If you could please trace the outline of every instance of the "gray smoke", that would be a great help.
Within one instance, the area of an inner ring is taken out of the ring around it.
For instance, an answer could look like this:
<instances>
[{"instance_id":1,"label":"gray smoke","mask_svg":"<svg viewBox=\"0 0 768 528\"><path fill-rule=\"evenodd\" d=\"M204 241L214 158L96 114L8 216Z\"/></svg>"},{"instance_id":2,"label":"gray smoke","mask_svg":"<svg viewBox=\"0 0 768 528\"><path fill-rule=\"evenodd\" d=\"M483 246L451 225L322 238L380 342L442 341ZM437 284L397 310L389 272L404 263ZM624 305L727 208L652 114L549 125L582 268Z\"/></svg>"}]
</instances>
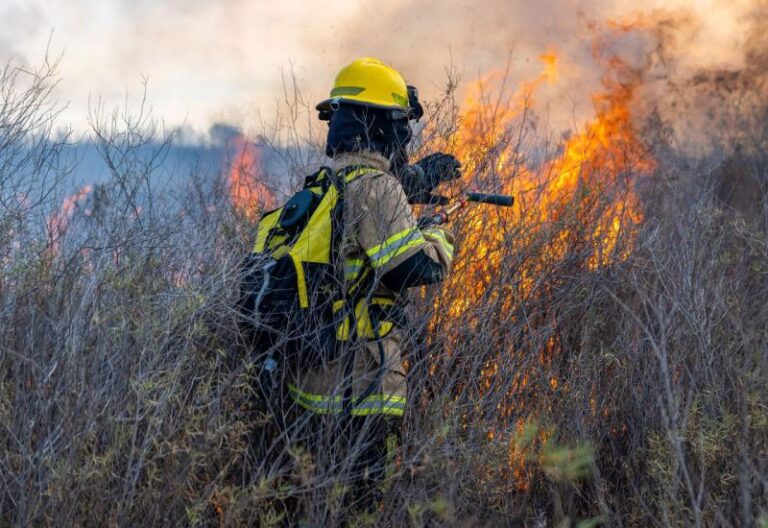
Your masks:
<instances>
[{"instance_id":1,"label":"gray smoke","mask_svg":"<svg viewBox=\"0 0 768 528\"><path fill-rule=\"evenodd\" d=\"M717 107L712 92L733 106L736 94L762 89L758 80L763 75L767 0L468 0L341 0L321 5L313 1L269 2L258 0L208 2L201 0L76 0L56 3L43 0L10 0L0 11L0 60L12 59L34 65L42 55L52 30L54 55L62 51L60 98L71 103L69 115L85 121L89 101L103 95L107 106L123 103L126 90L133 101L140 93L142 76L149 78L149 98L159 115L175 126L185 121L203 132L217 121L234 122L249 130L260 112L268 122L283 90L282 72L294 74L308 104L325 97L339 68L358 57L375 56L396 67L429 99L438 98L446 80L446 67L460 72L463 90L472 79L509 66L511 87L534 78L542 71L539 55L553 51L559 58L559 83L542 87L537 96L537 107L548 115L555 129L573 129L593 114L592 95L604 89L605 61L614 58L622 64L620 75L643 86L637 93L639 106L651 105L665 118L696 123L687 128L697 131L704 114L696 109ZM632 30L616 29L631 22L639 28ZM601 42L600 53L595 54L594 42Z\"/></svg>"},{"instance_id":2,"label":"gray smoke","mask_svg":"<svg viewBox=\"0 0 768 528\"><path fill-rule=\"evenodd\" d=\"M341 18L332 35L319 33L309 49L334 41L336 68L358 56L376 55L399 69L429 97L439 93L447 65L453 64L466 82L488 71L510 65L510 86L534 79L543 68L536 57L551 50L559 56L559 83L543 87L537 95L537 106L548 109L551 124L562 129L576 127L594 113L591 95L605 90L606 79L636 85L636 115L652 114L669 124L684 142L702 143L702 131L727 122L730 131L743 125L732 114L746 115L744 105L765 100L768 47L765 33L768 5L765 0L652 0L586 1L564 0L537 2L514 0L475 2L459 0L429 0L389 3L364 0L354 14ZM324 76L331 83L332 74Z\"/></svg>"},{"instance_id":3,"label":"gray smoke","mask_svg":"<svg viewBox=\"0 0 768 528\"><path fill-rule=\"evenodd\" d=\"M0 52L0 64L6 64L10 62L17 64L23 64L28 62L28 57L17 47L16 43L30 35L37 34L41 29L40 22L40 12L34 5L12 5L0 6Z\"/></svg>"}]
</instances>

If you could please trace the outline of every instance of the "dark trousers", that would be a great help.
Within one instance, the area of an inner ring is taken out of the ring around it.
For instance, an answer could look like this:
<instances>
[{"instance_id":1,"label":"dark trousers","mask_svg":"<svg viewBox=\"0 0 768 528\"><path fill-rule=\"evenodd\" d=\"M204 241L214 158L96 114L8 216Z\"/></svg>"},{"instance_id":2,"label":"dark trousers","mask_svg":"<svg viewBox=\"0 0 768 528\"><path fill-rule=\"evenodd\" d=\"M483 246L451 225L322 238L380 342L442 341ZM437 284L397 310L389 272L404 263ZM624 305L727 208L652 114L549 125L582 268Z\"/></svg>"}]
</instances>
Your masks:
<instances>
[{"instance_id":1,"label":"dark trousers","mask_svg":"<svg viewBox=\"0 0 768 528\"><path fill-rule=\"evenodd\" d=\"M346 520L358 514L375 512L384 497L387 477L392 470L395 460L395 451L400 439L401 418L382 415L348 416L320 415L305 412L301 418L305 419L303 440L299 444L305 446L314 464L314 478L317 485L308 505L313 510L308 517L322 520L328 526L345 524Z\"/></svg>"}]
</instances>

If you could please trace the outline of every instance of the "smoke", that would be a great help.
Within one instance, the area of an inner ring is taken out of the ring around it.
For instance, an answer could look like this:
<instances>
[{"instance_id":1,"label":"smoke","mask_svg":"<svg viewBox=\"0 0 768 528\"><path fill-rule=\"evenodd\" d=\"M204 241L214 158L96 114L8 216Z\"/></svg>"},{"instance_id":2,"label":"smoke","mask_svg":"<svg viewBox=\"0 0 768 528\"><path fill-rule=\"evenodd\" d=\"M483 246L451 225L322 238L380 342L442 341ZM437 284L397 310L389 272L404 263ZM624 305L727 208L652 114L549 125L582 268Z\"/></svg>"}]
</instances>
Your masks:
<instances>
[{"instance_id":1,"label":"smoke","mask_svg":"<svg viewBox=\"0 0 768 528\"><path fill-rule=\"evenodd\" d=\"M69 2L26 1L21 8L22 0L9 0L12 7L2 10L8 21L0 31L0 47L6 41L14 46L1 57L33 65L48 45L48 36L53 33L52 48L53 54L63 53L59 91L64 101L71 104L66 116L79 129L87 128L86 118L95 101L101 98L107 107L124 104L127 92L129 102L141 97L143 79L147 79L149 100L158 115L174 125L187 124L203 131L218 120L240 121L243 115L255 109L270 110L281 96L281 71L296 63L299 74L304 61L311 62L312 53L303 48L300 35L309 28L325 26L333 21L334 13L314 17L307 8L309 2L271 3L254 0L230 0L223 2L172 0L159 2L116 0L76 0ZM342 7L351 0L336 3Z\"/></svg>"},{"instance_id":2,"label":"smoke","mask_svg":"<svg viewBox=\"0 0 768 528\"><path fill-rule=\"evenodd\" d=\"M728 130L738 130L735 114L743 115L745 100L751 96L755 104L766 95L768 3L763 0L650 0L589 1L561 0L534 3L523 0L472 2L460 0L428 0L392 3L364 1L358 15L346 18L343 31L336 34L339 65L368 54L385 58L428 96L438 95L447 65L453 65L467 81L509 64L510 85L535 78L543 69L537 58L546 51L558 55L558 84L541 88L537 96L537 106L545 108L555 128L572 129L593 113L593 95L605 90L606 81L633 84L638 115L654 114L672 127L681 142L701 144L706 130L728 121ZM308 48L315 48L326 35L310 42Z\"/></svg>"},{"instance_id":3,"label":"smoke","mask_svg":"<svg viewBox=\"0 0 768 528\"><path fill-rule=\"evenodd\" d=\"M768 145L754 142L768 139L768 36L765 31L768 21L768 2L759 2L741 19L739 52L733 60L723 61L694 68L678 62L670 75L668 84L673 91L658 98L659 112L669 118L681 143L687 141L689 147L701 147L703 135L708 144L719 146L728 145L732 149L743 148L765 150Z\"/></svg>"},{"instance_id":4,"label":"smoke","mask_svg":"<svg viewBox=\"0 0 768 528\"><path fill-rule=\"evenodd\" d=\"M35 6L25 5L12 5L8 6L0 6L0 27L2 27L2 32L0 32L0 63L4 64L12 61L18 63L28 62L26 56L18 48L16 44L26 36L32 34L36 34L40 28L39 24L40 14L38 10Z\"/></svg>"},{"instance_id":5,"label":"smoke","mask_svg":"<svg viewBox=\"0 0 768 528\"><path fill-rule=\"evenodd\" d=\"M689 113L690 130L700 128L704 112L696 109L717 107L713 93L734 105L735 94L763 89L767 0L555 0L532 2L525 0L394 0L387 2L368 0L340 0L322 6L309 0L274 2L247 0L208 2L200 0L83 0L59 2L9 0L0 10L0 59L27 62L41 56L53 31L52 52L63 51L60 91L76 127L83 126L92 100L102 96L107 105L123 103L126 94L140 96L142 77L148 78L149 98L159 116L175 126L184 122L202 131L220 120L248 127L257 112L268 120L283 95L283 74L294 75L309 104L326 96L338 68L360 56L377 56L399 69L429 100L439 97L447 78L446 67L461 74L463 86L490 71L509 68L511 85L535 78L543 69L538 57L544 52L558 55L558 83L540 88L536 106L549 114L556 129L572 129L593 113L592 95L603 90L607 75L623 75L640 86L637 104L650 105L665 118L681 120L677 113ZM606 72L607 62L621 63L621 69Z\"/></svg>"}]
</instances>

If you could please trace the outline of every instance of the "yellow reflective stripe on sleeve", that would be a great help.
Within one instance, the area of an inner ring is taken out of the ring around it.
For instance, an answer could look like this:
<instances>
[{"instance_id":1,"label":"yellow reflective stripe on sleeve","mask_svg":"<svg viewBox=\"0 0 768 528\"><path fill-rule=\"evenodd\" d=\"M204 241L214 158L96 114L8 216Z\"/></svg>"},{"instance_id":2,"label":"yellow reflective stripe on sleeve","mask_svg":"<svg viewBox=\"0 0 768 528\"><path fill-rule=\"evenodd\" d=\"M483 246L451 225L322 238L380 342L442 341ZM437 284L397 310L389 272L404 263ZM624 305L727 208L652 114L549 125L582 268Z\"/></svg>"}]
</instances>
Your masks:
<instances>
[{"instance_id":1,"label":"yellow reflective stripe on sleeve","mask_svg":"<svg viewBox=\"0 0 768 528\"><path fill-rule=\"evenodd\" d=\"M454 247L447 239L443 231L438 229L424 231L424 234L429 237L437 239L438 242L443 248L449 256L449 258L453 258L454 251Z\"/></svg>"},{"instance_id":2,"label":"yellow reflective stripe on sleeve","mask_svg":"<svg viewBox=\"0 0 768 528\"><path fill-rule=\"evenodd\" d=\"M345 280L351 281L357 278L364 265L364 259L350 259L344 262L344 272Z\"/></svg>"},{"instance_id":3,"label":"yellow reflective stripe on sleeve","mask_svg":"<svg viewBox=\"0 0 768 528\"><path fill-rule=\"evenodd\" d=\"M289 254L293 262L296 271L297 283L300 305L301 308L309 308L307 287L302 263L299 257L295 253L291 252Z\"/></svg>"},{"instance_id":4,"label":"yellow reflective stripe on sleeve","mask_svg":"<svg viewBox=\"0 0 768 528\"><path fill-rule=\"evenodd\" d=\"M365 401L351 410L351 416L363 416L377 414L381 414L395 416L404 416L405 404L380 402L376 403L366 403Z\"/></svg>"},{"instance_id":5,"label":"yellow reflective stripe on sleeve","mask_svg":"<svg viewBox=\"0 0 768 528\"><path fill-rule=\"evenodd\" d=\"M417 227L413 227L400 232L392 236L382 243L366 251L373 268L379 268L385 265L393 259L402 254L409 249L423 245L425 241L420 231Z\"/></svg>"},{"instance_id":6,"label":"yellow reflective stripe on sleeve","mask_svg":"<svg viewBox=\"0 0 768 528\"><path fill-rule=\"evenodd\" d=\"M368 396L351 410L351 416L361 416L375 414L381 414L403 416L407 401L405 397L382 394ZM288 386L292 399L303 408L319 414L340 414L345 409L341 396L327 396L308 393L289 383Z\"/></svg>"}]
</instances>

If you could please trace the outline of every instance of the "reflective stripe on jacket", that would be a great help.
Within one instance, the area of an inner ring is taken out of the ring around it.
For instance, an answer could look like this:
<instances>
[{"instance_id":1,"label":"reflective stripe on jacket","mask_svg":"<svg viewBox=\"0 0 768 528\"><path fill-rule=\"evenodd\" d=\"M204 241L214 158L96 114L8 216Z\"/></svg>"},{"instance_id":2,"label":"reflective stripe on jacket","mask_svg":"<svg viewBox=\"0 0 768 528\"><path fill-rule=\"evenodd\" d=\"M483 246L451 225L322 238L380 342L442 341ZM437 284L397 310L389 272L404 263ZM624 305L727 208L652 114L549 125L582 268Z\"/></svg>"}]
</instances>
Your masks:
<instances>
[{"instance_id":1,"label":"reflective stripe on jacket","mask_svg":"<svg viewBox=\"0 0 768 528\"><path fill-rule=\"evenodd\" d=\"M380 276L394 269L410 257L421 251L447 272L453 258L453 237L451 232L442 228L420 231L402 186L396 178L387 172L390 163L382 156L373 152L359 155L342 155L334 159L333 170L339 170L356 165L373 169L348 184L344 196L345 235L341 250L344 266L345 290L348 296L355 295L367 298L381 306L401 304L396 295L381 284L373 292L352 291L353 287L367 288L374 276ZM347 317L337 333L337 339L344 342L354 335L357 341L347 343L355 353L349 383L344 383L347 354L303 372L298 372L289 387L289 392L295 402L307 410L321 414L341 413L349 402L344 400L346 388L351 388L352 399L363 393L379 373L381 351L375 340L367 305L363 311L359 305L353 309L356 325L352 328ZM381 414L402 416L406 403L406 383L402 360L402 336L392 321L378 321L385 366L377 389L349 412L354 415Z\"/></svg>"},{"instance_id":2,"label":"reflective stripe on jacket","mask_svg":"<svg viewBox=\"0 0 768 528\"><path fill-rule=\"evenodd\" d=\"M405 410L406 398L401 396L382 394L374 394L365 398L351 409L350 414L354 416L361 416L373 414L382 414L402 416ZM345 402L341 396L319 395L305 392L292 384L288 384L289 391L294 401L306 409L319 414L340 414L344 409Z\"/></svg>"}]
</instances>

